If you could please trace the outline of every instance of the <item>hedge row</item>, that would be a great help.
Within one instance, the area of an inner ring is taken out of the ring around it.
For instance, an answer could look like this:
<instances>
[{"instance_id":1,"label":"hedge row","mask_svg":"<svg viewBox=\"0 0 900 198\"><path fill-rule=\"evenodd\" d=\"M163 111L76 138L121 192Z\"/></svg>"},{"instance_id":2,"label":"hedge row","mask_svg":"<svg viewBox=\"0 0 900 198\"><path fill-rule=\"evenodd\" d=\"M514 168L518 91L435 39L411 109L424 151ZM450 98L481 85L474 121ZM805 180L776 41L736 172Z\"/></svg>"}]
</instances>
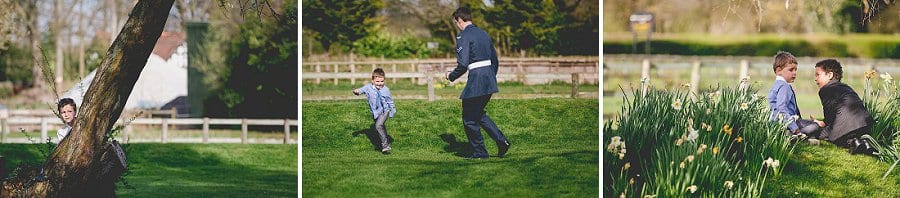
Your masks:
<instances>
[{"instance_id":1,"label":"hedge row","mask_svg":"<svg viewBox=\"0 0 900 198\"><path fill-rule=\"evenodd\" d=\"M788 51L798 56L850 57L869 58L900 58L900 36L862 36L834 37L825 39L803 38L753 38L734 40L730 38L722 38L733 40L725 42L717 41L713 36L709 36L713 38L707 40L668 38L653 39L651 43L651 54L691 55L723 55L746 56L772 56L779 50ZM603 54L625 54L632 53L632 41L628 39L605 39L603 43ZM645 53L645 42L637 42L637 53Z\"/></svg>"}]
</instances>

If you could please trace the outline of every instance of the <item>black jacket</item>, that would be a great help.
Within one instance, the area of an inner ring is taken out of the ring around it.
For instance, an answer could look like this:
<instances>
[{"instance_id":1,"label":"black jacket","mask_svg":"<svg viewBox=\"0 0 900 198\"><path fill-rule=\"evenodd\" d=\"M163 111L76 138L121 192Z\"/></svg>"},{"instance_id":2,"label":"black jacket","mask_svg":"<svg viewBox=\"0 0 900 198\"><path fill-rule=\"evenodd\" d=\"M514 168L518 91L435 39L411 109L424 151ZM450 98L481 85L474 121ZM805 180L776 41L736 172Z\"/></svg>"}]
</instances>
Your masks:
<instances>
[{"instance_id":1,"label":"black jacket","mask_svg":"<svg viewBox=\"0 0 900 198\"><path fill-rule=\"evenodd\" d=\"M826 125L822 132L822 136L831 141L834 141L856 130L872 125L874 121L871 115L858 95L852 88L845 84L836 80L832 80L820 89L818 93L823 106L824 120ZM867 131L862 133L869 133Z\"/></svg>"}]
</instances>

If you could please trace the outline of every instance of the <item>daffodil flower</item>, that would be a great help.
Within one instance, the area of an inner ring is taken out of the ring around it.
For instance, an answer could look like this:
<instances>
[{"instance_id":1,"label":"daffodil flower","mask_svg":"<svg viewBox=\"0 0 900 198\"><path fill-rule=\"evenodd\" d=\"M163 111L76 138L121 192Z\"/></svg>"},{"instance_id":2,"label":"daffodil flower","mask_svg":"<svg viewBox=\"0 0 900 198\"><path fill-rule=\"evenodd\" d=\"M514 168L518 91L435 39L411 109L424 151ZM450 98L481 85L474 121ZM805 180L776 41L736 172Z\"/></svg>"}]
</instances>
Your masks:
<instances>
[{"instance_id":1,"label":"daffodil flower","mask_svg":"<svg viewBox=\"0 0 900 198\"><path fill-rule=\"evenodd\" d=\"M673 109L677 110L681 110L682 108L682 103L681 99L676 99L672 104Z\"/></svg>"}]
</instances>

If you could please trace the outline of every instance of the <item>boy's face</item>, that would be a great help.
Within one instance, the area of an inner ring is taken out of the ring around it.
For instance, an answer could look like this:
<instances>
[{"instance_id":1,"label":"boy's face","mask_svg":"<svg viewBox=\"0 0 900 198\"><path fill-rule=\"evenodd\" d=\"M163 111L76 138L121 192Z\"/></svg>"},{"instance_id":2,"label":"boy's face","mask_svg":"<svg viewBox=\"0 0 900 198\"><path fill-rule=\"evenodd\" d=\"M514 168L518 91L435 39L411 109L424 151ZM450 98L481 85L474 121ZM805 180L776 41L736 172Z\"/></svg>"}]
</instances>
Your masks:
<instances>
[{"instance_id":1,"label":"boy's face","mask_svg":"<svg viewBox=\"0 0 900 198\"><path fill-rule=\"evenodd\" d=\"M63 118L64 122L68 124L72 123L75 117L75 113L74 106L70 105L64 105L60 110L61 117Z\"/></svg>"},{"instance_id":2,"label":"boy's face","mask_svg":"<svg viewBox=\"0 0 900 198\"><path fill-rule=\"evenodd\" d=\"M824 86L833 78L834 74L833 72L827 72L821 67L816 67L815 77L815 81L819 88L821 88Z\"/></svg>"},{"instance_id":3,"label":"boy's face","mask_svg":"<svg viewBox=\"0 0 900 198\"><path fill-rule=\"evenodd\" d=\"M776 75L783 77L788 83L793 83L796 77L797 64L793 64L791 63L789 64L788 64L780 70L776 72Z\"/></svg>"},{"instance_id":4,"label":"boy's face","mask_svg":"<svg viewBox=\"0 0 900 198\"><path fill-rule=\"evenodd\" d=\"M384 77L378 76L376 76L372 78L372 83L377 89L381 89L384 85Z\"/></svg>"}]
</instances>

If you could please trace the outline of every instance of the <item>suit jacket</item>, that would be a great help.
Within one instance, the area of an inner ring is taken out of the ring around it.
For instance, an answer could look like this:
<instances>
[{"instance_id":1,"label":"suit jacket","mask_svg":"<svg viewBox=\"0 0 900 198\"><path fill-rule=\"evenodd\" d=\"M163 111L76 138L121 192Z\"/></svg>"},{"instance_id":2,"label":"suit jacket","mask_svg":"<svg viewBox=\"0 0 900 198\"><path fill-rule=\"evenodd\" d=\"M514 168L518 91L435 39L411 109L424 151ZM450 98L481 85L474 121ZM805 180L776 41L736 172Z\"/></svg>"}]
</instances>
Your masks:
<instances>
[{"instance_id":1,"label":"suit jacket","mask_svg":"<svg viewBox=\"0 0 900 198\"><path fill-rule=\"evenodd\" d=\"M469 73L466 86L460 95L460 99L470 98L480 96L491 94L498 92L496 76L499 67L497 55L492 43L491 39L486 32L474 25L469 25L461 32L457 38L457 59L458 65L448 76L448 80L454 81L468 71ZM491 65L482 67L475 68L471 70L468 69L470 64L486 60L490 61Z\"/></svg>"},{"instance_id":2,"label":"suit jacket","mask_svg":"<svg viewBox=\"0 0 900 198\"><path fill-rule=\"evenodd\" d=\"M832 80L822 87L818 93L823 105L824 121L826 125L822 132L822 136L832 141L834 141L843 136L849 133L867 126L871 126L874 122L873 118L856 92L852 88L845 84L836 80Z\"/></svg>"},{"instance_id":3,"label":"suit jacket","mask_svg":"<svg viewBox=\"0 0 900 198\"><path fill-rule=\"evenodd\" d=\"M796 116L801 117L797 103L795 94L790 84L787 83L784 79L779 77L775 81L768 94L769 105L771 113L770 120L777 120L780 113L783 117L783 121L789 120L791 116ZM794 131L799 128L798 123L794 121L788 124L789 131Z\"/></svg>"}]
</instances>

